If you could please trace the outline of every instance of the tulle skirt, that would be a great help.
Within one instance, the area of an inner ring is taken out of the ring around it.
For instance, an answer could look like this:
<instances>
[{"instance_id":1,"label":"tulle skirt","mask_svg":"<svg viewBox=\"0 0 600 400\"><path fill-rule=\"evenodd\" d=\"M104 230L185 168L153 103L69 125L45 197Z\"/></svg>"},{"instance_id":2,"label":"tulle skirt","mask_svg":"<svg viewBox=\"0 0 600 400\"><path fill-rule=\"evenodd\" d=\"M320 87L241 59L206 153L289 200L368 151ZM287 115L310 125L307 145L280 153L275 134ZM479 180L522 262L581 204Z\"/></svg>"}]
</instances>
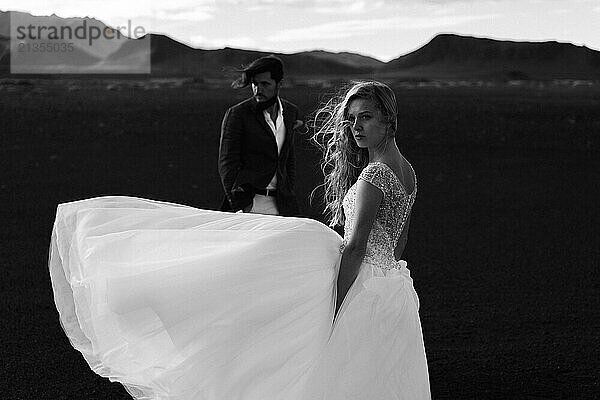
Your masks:
<instances>
[{"instance_id":1,"label":"tulle skirt","mask_svg":"<svg viewBox=\"0 0 600 400\"><path fill-rule=\"evenodd\" d=\"M363 263L358 276L344 299L334 323L332 333L327 345L309 372L299 398L315 400L410 399L430 399L429 379L423 339L418 311L419 303L406 262L400 261L397 269L385 270L368 263Z\"/></svg>"},{"instance_id":2,"label":"tulle skirt","mask_svg":"<svg viewBox=\"0 0 600 400\"><path fill-rule=\"evenodd\" d=\"M310 219L210 211L174 204L128 197L102 197L59 205L52 235L49 265L55 301L63 328L74 348L81 352L94 372L122 384L135 399L219 400L318 399L429 399L427 369L418 313L418 302L407 268L390 273L365 263L333 324L336 279L339 266L341 237L323 224Z\"/></svg>"}]
</instances>

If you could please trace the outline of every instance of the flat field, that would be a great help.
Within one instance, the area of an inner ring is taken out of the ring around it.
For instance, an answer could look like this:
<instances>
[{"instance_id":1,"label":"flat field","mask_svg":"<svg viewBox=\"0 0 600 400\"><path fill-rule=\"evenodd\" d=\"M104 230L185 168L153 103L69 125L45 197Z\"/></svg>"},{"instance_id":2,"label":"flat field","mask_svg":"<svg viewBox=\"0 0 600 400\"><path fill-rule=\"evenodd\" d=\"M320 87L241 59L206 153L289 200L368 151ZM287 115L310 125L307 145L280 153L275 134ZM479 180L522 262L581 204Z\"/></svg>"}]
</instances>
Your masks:
<instances>
[{"instance_id":1,"label":"flat field","mask_svg":"<svg viewBox=\"0 0 600 400\"><path fill-rule=\"evenodd\" d=\"M400 106L398 144L417 172L419 189L404 259L408 260L420 302L433 399L536 399L595 398L600 391L599 235L600 129L600 87L397 87L396 91ZM48 244L57 203L101 195L130 195L217 209L223 196L216 170L220 123L226 107L246 98L247 92L184 81L137 82L132 80L20 80L0 80L0 153L1 289L3 399L128 399L123 387L93 374L63 334L54 305L47 267ZM321 181L317 152L304 135L298 138L298 191L304 216L322 219L318 197L310 205L308 195ZM282 95L297 104L307 117L333 88L288 87Z\"/></svg>"}]
</instances>

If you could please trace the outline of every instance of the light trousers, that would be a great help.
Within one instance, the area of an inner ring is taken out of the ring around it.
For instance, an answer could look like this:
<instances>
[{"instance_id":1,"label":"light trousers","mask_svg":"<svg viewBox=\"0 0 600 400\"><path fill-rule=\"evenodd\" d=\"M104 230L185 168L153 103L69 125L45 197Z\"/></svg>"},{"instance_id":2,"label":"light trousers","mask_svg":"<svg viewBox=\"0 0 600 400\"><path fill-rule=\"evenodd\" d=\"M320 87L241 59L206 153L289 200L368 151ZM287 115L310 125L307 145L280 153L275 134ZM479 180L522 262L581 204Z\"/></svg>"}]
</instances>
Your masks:
<instances>
[{"instance_id":1,"label":"light trousers","mask_svg":"<svg viewBox=\"0 0 600 400\"><path fill-rule=\"evenodd\" d=\"M250 211L251 213L255 213L273 215L279 215L278 209L276 203L276 198L273 196L268 196L257 194L255 194L253 201L253 205Z\"/></svg>"},{"instance_id":2,"label":"light trousers","mask_svg":"<svg viewBox=\"0 0 600 400\"><path fill-rule=\"evenodd\" d=\"M252 207L249 212L250 213L264 214L273 215L279 215L278 209L276 203L275 197L271 196L267 196L258 194L255 194L253 201ZM237 212L243 212L242 210Z\"/></svg>"}]
</instances>

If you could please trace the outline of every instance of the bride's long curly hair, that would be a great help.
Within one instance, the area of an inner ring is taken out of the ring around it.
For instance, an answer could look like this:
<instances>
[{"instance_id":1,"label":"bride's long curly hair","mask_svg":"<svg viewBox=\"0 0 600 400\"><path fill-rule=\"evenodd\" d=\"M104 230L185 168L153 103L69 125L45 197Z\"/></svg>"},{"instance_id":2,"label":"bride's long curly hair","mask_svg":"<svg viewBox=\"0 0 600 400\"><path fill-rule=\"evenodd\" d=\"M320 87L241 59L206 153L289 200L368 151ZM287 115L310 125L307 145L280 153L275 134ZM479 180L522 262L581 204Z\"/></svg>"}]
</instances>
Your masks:
<instances>
[{"instance_id":1,"label":"bride's long curly hair","mask_svg":"<svg viewBox=\"0 0 600 400\"><path fill-rule=\"evenodd\" d=\"M351 101L355 99L363 99L372 100L380 111L389 128L389 137L394 137L397 129L397 105L394 93L387 85L376 81L354 81L340 91L316 111L313 123L314 132L311 137L312 141L320 148L323 154L321 166L324 176L324 183L313 190L311 198L319 187L324 186L324 194L325 212L330 226L343 225L345 221L342 203L344 197L349 188L354 184L363 168L368 164L369 158L368 150L357 145L350 128L351 124L348 119L348 108Z\"/></svg>"}]
</instances>

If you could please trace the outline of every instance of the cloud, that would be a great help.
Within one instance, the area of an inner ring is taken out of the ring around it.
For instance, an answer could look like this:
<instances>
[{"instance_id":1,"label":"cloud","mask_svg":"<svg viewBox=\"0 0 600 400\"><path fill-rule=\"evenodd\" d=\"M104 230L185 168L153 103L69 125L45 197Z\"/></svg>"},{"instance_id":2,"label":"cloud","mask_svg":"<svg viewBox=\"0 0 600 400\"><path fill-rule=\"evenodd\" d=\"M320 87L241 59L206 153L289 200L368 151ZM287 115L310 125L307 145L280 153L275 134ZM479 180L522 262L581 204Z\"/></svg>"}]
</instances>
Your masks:
<instances>
[{"instance_id":1,"label":"cloud","mask_svg":"<svg viewBox=\"0 0 600 400\"><path fill-rule=\"evenodd\" d=\"M375 9L380 8L386 4L392 5L397 3L387 0L374 0L370 1L366 0L255 0L250 4L245 0L222 0L222 3L226 3L232 5L240 7L250 11L261 10L274 7L294 9L301 9L308 12L313 12L323 14L328 14L332 13L341 14L354 14ZM410 1L418 1L416 0L407 0Z\"/></svg>"},{"instance_id":2,"label":"cloud","mask_svg":"<svg viewBox=\"0 0 600 400\"><path fill-rule=\"evenodd\" d=\"M569 9L562 8L558 9L549 10L548 13L548 14L553 15L565 15L570 13L572 11Z\"/></svg>"},{"instance_id":3,"label":"cloud","mask_svg":"<svg viewBox=\"0 0 600 400\"><path fill-rule=\"evenodd\" d=\"M385 5L385 1L359 1L333 2L334 4L330 4L331 2L321 2L313 5L312 12L323 14L359 14L367 11L371 11L379 9Z\"/></svg>"},{"instance_id":4,"label":"cloud","mask_svg":"<svg viewBox=\"0 0 600 400\"><path fill-rule=\"evenodd\" d=\"M166 8L159 9L152 13L152 17L161 20L174 20L197 21L205 21L213 18L213 13L214 9L210 6L206 5L195 5L197 6Z\"/></svg>"},{"instance_id":5,"label":"cloud","mask_svg":"<svg viewBox=\"0 0 600 400\"><path fill-rule=\"evenodd\" d=\"M247 36L243 36L226 38L207 38L204 36L198 35L190 37L189 41L192 46L200 48L220 48L227 47L240 48L247 49L258 48L258 44L256 40Z\"/></svg>"},{"instance_id":6,"label":"cloud","mask_svg":"<svg viewBox=\"0 0 600 400\"><path fill-rule=\"evenodd\" d=\"M444 15L428 17L403 17L405 16L371 19L361 19L326 23L307 27L285 30L278 33L267 38L270 42L284 42L314 39L326 39L345 38L362 35L374 35L384 31L389 31L394 29L407 30L417 30L422 29L448 27L462 24L467 22L497 18L497 14L487 14L483 15L464 15L456 16Z\"/></svg>"},{"instance_id":7,"label":"cloud","mask_svg":"<svg viewBox=\"0 0 600 400\"><path fill-rule=\"evenodd\" d=\"M2 7L9 10L29 12L35 15L49 15L54 13L61 17L83 17L87 16L107 20L124 20L131 19L141 16L151 16L158 19L166 19L170 20L179 19L205 20L211 18L213 13L216 9L216 0L180 0L171 3L160 0L130 0L125 2L117 0L88 0L84 2L77 0L65 0L58 2L53 2L34 0L5 0Z\"/></svg>"},{"instance_id":8,"label":"cloud","mask_svg":"<svg viewBox=\"0 0 600 400\"><path fill-rule=\"evenodd\" d=\"M194 47L204 47L211 40L201 35L196 35L191 37L190 37L188 41L187 42Z\"/></svg>"},{"instance_id":9,"label":"cloud","mask_svg":"<svg viewBox=\"0 0 600 400\"><path fill-rule=\"evenodd\" d=\"M276 6L301 8L307 10L337 10L337 12L345 12L344 8L360 8L367 5L369 8L383 6L398 6L417 5L421 6L426 5L433 5L444 6L454 4L464 4L488 2L491 3L517 3L519 0L379 0L375 1L355 0L253 0L251 4L246 0L219 0L219 2L242 7L272 7ZM532 0L539 3L556 2L561 0ZM581 1L597 1L595 0L578 0Z\"/></svg>"}]
</instances>

